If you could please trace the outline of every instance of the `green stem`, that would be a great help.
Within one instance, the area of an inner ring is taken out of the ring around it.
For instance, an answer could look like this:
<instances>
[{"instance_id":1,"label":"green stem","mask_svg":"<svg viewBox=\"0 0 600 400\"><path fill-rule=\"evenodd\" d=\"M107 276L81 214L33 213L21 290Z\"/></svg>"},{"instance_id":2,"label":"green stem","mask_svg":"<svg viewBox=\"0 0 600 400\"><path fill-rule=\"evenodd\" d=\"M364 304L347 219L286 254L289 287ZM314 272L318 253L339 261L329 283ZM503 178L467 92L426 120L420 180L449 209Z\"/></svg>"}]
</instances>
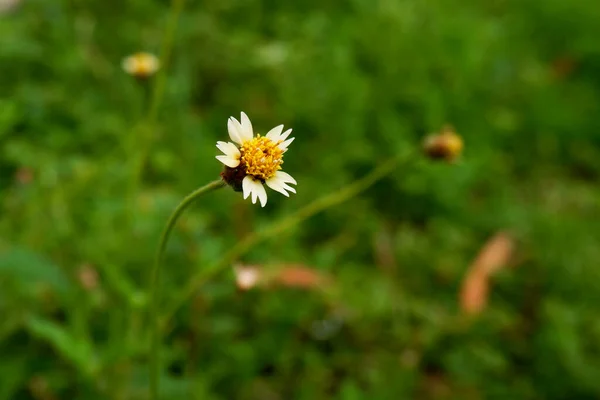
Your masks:
<instances>
[{"instance_id":1,"label":"green stem","mask_svg":"<svg viewBox=\"0 0 600 400\"><path fill-rule=\"evenodd\" d=\"M158 310L160 299L160 291L161 265L166 247L171 233L178 219L185 210L200 196L225 186L225 182L221 180L216 180L196 190L183 199L181 203L177 206L169 218L161 236L151 276L150 301L151 334L150 373L150 400L156 400L158 397L159 379L160 373L159 350L160 344L159 319Z\"/></svg>"},{"instance_id":2,"label":"green stem","mask_svg":"<svg viewBox=\"0 0 600 400\"><path fill-rule=\"evenodd\" d=\"M396 169L400 161L410 162L412 153L404 154L393 158L380 165L364 177L354 182L345 188L322 197L312 202L285 218L262 231L253 233L235 245L219 260L196 274L182 292L167 309L166 313L161 319L160 324L162 328L178 309L185 304L197 289L209 279L231 265L234 260L261 241L277 235L291 228L321 211L339 204L361 193L382 178Z\"/></svg>"},{"instance_id":3,"label":"green stem","mask_svg":"<svg viewBox=\"0 0 600 400\"><path fill-rule=\"evenodd\" d=\"M160 54L160 69L157 74L154 83L150 89L148 82L144 82L144 105L148 105L146 117L133 128L133 133L132 137L139 140L139 152L134 152L132 163L132 173L130 185L130 209L133 209L135 204L135 197L139 191L141 185L143 169L153 144L153 126L157 118L158 112L163 98L167 77L166 75L171 56L175 33L178 21L184 6L186 0L172 0L170 16L169 20L167 24Z\"/></svg>"},{"instance_id":4,"label":"green stem","mask_svg":"<svg viewBox=\"0 0 600 400\"><path fill-rule=\"evenodd\" d=\"M155 83L153 87L147 119L148 123L152 124L156 116L162 100L166 82L166 76L167 66L170 61L172 46L174 40L174 36L177 26L178 20L184 6L185 0L172 0L171 5L171 15L166 30L165 36L163 42L160 56L161 68L157 74Z\"/></svg>"}]
</instances>

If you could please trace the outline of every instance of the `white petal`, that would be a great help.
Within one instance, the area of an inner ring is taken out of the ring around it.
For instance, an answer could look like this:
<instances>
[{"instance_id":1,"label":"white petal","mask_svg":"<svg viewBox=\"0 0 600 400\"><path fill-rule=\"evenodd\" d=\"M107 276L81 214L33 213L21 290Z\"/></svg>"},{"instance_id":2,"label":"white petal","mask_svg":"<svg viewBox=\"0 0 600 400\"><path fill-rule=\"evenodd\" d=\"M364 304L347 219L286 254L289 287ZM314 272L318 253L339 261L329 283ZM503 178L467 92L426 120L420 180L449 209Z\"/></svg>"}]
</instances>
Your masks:
<instances>
[{"instance_id":1,"label":"white petal","mask_svg":"<svg viewBox=\"0 0 600 400\"><path fill-rule=\"evenodd\" d=\"M232 143L219 141L216 146L219 150L221 150L224 154L233 158L238 159L240 158L241 154L238 148Z\"/></svg>"},{"instance_id":2,"label":"white petal","mask_svg":"<svg viewBox=\"0 0 600 400\"><path fill-rule=\"evenodd\" d=\"M277 182L280 187L287 191L294 193L296 193L296 189L290 186L286 183L282 182Z\"/></svg>"},{"instance_id":3,"label":"white petal","mask_svg":"<svg viewBox=\"0 0 600 400\"><path fill-rule=\"evenodd\" d=\"M234 158L230 156L226 155L220 155L215 158L227 166L231 168L233 168L237 167L240 163L240 162L239 158Z\"/></svg>"},{"instance_id":4,"label":"white petal","mask_svg":"<svg viewBox=\"0 0 600 400\"><path fill-rule=\"evenodd\" d=\"M293 193L296 193L296 189L290 186L285 183L283 184L282 185L282 186L284 189Z\"/></svg>"},{"instance_id":5,"label":"white petal","mask_svg":"<svg viewBox=\"0 0 600 400\"><path fill-rule=\"evenodd\" d=\"M290 175L289 174L282 171L277 171L274 176L276 179L281 181L285 183L291 183L295 185L297 184L296 180Z\"/></svg>"},{"instance_id":6,"label":"white petal","mask_svg":"<svg viewBox=\"0 0 600 400\"><path fill-rule=\"evenodd\" d=\"M291 134L292 130L293 129L289 129L284 132L284 133L280 135L279 140L284 141L285 141L290 134Z\"/></svg>"},{"instance_id":7,"label":"white petal","mask_svg":"<svg viewBox=\"0 0 600 400\"><path fill-rule=\"evenodd\" d=\"M295 193L295 190L291 187L290 187L285 183L276 179L271 178L273 179L266 180L266 184L272 189L282 194L287 197L289 197L289 195L286 190L286 189L290 191Z\"/></svg>"},{"instance_id":8,"label":"white petal","mask_svg":"<svg viewBox=\"0 0 600 400\"><path fill-rule=\"evenodd\" d=\"M132 56L128 57L126 57L122 62L122 67L124 71L130 74L134 74L137 64L135 58Z\"/></svg>"},{"instance_id":9,"label":"white petal","mask_svg":"<svg viewBox=\"0 0 600 400\"><path fill-rule=\"evenodd\" d=\"M252 191L254 181L251 176L247 176L243 178L242 185L243 197L244 199L248 198Z\"/></svg>"},{"instance_id":10,"label":"white petal","mask_svg":"<svg viewBox=\"0 0 600 400\"><path fill-rule=\"evenodd\" d=\"M228 132L230 137L232 141L241 145L242 143L240 132L241 126L240 128L239 122L232 117L231 116L228 120Z\"/></svg>"},{"instance_id":11,"label":"white petal","mask_svg":"<svg viewBox=\"0 0 600 400\"><path fill-rule=\"evenodd\" d=\"M278 147L285 152L286 151L287 151L288 146L293 142L295 138L291 138L279 144Z\"/></svg>"},{"instance_id":12,"label":"white petal","mask_svg":"<svg viewBox=\"0 0 600 400\"><path fill-rule=\"evenodd\" d=\"M255 180L252 176L247 176L242 180L242 184L243 196L245 200L248 196L252 195L251 199L254 205L259 198L262 208L266 205L267 201L267 195L263 185L259 180Z\"/></svg>"},{"instance_id":13,"label":"white petal","mask_svg":"<svg viewBox=\"0 0 600 400\"><path fill-rule=\"evenodd\" d=\"M265 189L263 185L261 184L259 190L258 188L257 194L261 204L261 207L265 207L265 206L267 203L267 194Z\"/></svg>"},{"instance_id":14,"label":"white petal","mask_svg":"<svg viewBox=\"0 0 600 400\"><path fill-rule=\"evenodd\" d=\"M247 141L252 139L254 135L252 125L247 115L243 112L241 112L241 128L239 131L241 140L243 141Z\"/></svg>"},{"instance_id":15,"label":"white petal","mask_svg":"<svg viewBox=\"0 0 600 400\"><path fill-rule=\"evenodd\" d=\"M277 171L273 177L265 182L270 188L283 194L288 197L288 192L296 193L295 188L291 187L286 183L297 184L294 178L288 174L282 171Z\"/></svg>"},{"instance_id":16,"label":"white petal","mask_svg":"<svg viewBox=\"0 0 600 400\"><path fill-rule=\"evenodd\" d=\"M283 129L283 125L280 125L270 130L266 135L266 137L275 142L278 142L280 139L281 141L280 136Z\"/></svg>"}]
</instances>

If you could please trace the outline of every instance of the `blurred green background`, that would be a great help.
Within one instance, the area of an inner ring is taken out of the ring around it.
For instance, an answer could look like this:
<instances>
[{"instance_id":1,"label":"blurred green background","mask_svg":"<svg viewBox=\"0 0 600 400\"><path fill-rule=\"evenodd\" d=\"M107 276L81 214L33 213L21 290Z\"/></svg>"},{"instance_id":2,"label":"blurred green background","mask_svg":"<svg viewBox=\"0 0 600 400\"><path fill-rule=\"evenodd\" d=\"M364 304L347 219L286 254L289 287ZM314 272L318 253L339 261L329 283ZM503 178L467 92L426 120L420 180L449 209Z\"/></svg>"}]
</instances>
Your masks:
<instances>
[{"instance_id":1,"label":"blurred green background","mask_svg":"<svg viewBox=\"0 0 600 400\"><path fill-rule=\"evenodd\" d=\"M590 0L420 0L186 1L173 39L156 115L148 121L148 94L157 81L139 82L120 69L123 57L140 50L160 54L173 6L166 0L25 0L11 8L2 0L0 23L0 399L147 399L148 367L147 289L153 256L164 221L182 197L220 174L215 141L227 139L226 120L244 110L260 133L282 123L293 128L296 139L286 156L285 170L298 179L297 193L288 199L269 190L269 204L262 210L228 188L208 196L184 215L171 240L165 264L163 306L179 295L191 277L253 231L259 230L320 197L343 188L399 152L419 148L423 137L449 123L465 138L465 154L453 165L423 161L402 166L365 192L252 249L237 260L275 273L290 264L327 276L327 287L293 288L284 285L238 290L232 269L205 284L171 320L165 332L161 391L165 399L600 399L600 59L600 3ZM494 278L487 305L479 315L466 317L458 296L470 264L487 240L498 231L508 231L517 249Z\"/></svg>"}]
</instances>

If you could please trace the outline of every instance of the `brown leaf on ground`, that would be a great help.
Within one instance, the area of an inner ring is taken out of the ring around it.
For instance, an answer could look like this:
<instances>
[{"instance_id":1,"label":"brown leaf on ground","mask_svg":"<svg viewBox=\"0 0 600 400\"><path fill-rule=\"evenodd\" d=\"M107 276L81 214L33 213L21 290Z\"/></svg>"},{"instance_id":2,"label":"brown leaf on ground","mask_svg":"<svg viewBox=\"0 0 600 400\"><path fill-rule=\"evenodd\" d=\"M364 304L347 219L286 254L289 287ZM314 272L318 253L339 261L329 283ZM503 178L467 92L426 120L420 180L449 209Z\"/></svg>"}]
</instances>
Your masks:
<instances>
[{"instance_id":1,"label":"brown leaf on ground","mask_svg":"<svg viewBox=\"0 0 600 400\"><path fill-rule=\"evenodd\" d=\"M491 284L490 279L498 271L507 266L513 254L514 248L514 239L508 234L504 232L499 232L487 241L478 254L468 269L463 282L459 297L461 309L466 313L474 315L482 312L485 308L487 304Z\"/></svg>"},{"instance_id":2,"label":"brown leaf on ground","mask_svg":"<svg viewBox=\"0 0 600 400\"><path fill-rule=\"evenodd\" d=\"M463 281L462 288L460 294L460 301L461 309L466 313L472 315L476 315L481 313L487 305L489 290L489 276L482 274L469 274Z\"/></svg>"},{"instance_id":3,"label":"brown leaf on ground","mask_svg":"<svg viewBox=\"0 0 600 400\"><path fill-rule=\"evenodd\" d=\"M499 232L486 242L471 265L469 269L481 273L488 275L493 274L507 265L513 253L514 247L514 239L505 232Z\"/></svg>"},{"instance_id":4,"label":"brown leaf on ground","mask_svg":"<svg viewBox=\"0 0 600 400\"><path fill-rule=\"evenodd\" d=\"M280 269L277 272L273 277L272 284L288 287L303 288L308 289L319 288L327 283L327 278L320 272L312 268L300 265L295 265L291 266L287 266Z\"/></svg>"},{"instance_id":5,"label":"brown leaf on ground","mask_svg":"<svg viewBox=\"0 0 600 400\"><path fill-rule=\"evenodd\" d=\"M322 273L313 268L302 265L283 265L266 268L254 265L243 265L239 264L234 267L234 271L237 287L241 290L248 290L254 287L263 287L267 286L271 288L283 287L290 288L314 289L321 288L329 282L329 278Z\"/></svg>"}]
</instances>

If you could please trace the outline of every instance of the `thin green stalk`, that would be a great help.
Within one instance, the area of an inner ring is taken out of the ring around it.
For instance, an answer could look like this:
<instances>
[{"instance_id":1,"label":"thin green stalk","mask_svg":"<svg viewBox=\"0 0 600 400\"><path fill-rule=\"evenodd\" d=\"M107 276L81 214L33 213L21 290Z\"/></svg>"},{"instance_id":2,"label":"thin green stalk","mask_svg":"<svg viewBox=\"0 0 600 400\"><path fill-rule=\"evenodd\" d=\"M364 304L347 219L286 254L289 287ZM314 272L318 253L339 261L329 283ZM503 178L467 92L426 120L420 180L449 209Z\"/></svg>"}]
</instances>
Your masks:
<instances>
[{"instance_id":1,"label":"thin green stalk","mask_svg":"<svg viewBox=\"0 0 600 400\"><path fill-rule=\"evenodd\" d=\"M177 23L184 7L185 0L172 0L171 7L170 17L166 28L159 59L161 64L151 89L145 88L145 104L148 104L147 113L143 121L135 125L131 136L139 139L140 143L139 148L139 152L133 156L133 170L130 185L130 196L131 206L135 205L133 199L137 195L142 178L142 174L145 163L153 143L152 131L163 97L166 84L167 74L167 70L170 60Z\"/></svg>"},{"instance_id":2,"label":"thin green stalk","mask_svg":"<svg viewBox=\"0 0 600 400\"><path fill-rule=\"evenodd\" d=\"M179 18L182 12L186 0L172 0L171 5L171 13L166 30L163 42L160 56L161 68L158 73L153 88L151 100L148 113L147 121L151 124L154 122L163 97L166 81L166 73L168 64L170 60L172 50L172 46L174 42L174 36Z\"/></svg>"},{"instance_id":3,"label":"thin green stalk","mask_svg":"<svg viewBox=\"0 0 600 400\"><path fill-rule=\"evenodd\" d=\"M258 243L262 241L275 236L291 228L325 209L335 206L359 194L395 169L401 160L411 160L410 155L402 154L383 163L367 175L344 188L320 198L300 209L294 213L262 231L253 233L235 245L219 260L196 274L182 292L167 309L166 313L161 320L161 326L165 326L174 313L192 297L195 291L209 279L230 266L235 259L246 252Z\"/></svg>"},{"instance_id":4,"label":"thin green stalk","mask_svg":"<svg viewBox=\"0 0 600 400\"><path fill-rule=\"evenodd\" d=\"M160 239L151 275L150 294L151 343L150 356L150 400L157 400L158 394L160 372L159 351L160 344L159 319L158 311L160 300L160 289L161 265L166 247L171 233L178 219L185 210L196 200L201 196L205 194L223 187L227 184L221 180L216 180L196 190L183 199L181 203L177 206L169 218Z\"/></svg>"}]
</instances>

